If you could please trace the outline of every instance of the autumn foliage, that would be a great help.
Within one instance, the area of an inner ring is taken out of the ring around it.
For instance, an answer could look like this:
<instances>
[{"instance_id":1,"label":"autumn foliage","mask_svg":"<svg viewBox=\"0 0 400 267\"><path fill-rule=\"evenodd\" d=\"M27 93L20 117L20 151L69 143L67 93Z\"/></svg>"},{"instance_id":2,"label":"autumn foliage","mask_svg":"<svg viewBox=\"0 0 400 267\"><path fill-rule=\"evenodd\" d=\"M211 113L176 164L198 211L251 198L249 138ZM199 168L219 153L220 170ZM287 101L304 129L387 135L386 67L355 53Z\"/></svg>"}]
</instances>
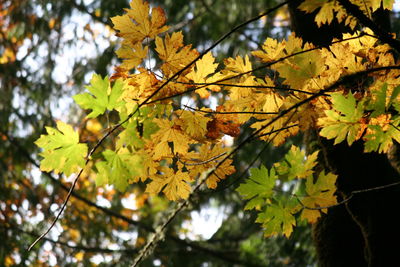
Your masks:
<instances>
[{"instance_id":1,"label":"autumn foliage","mask_svg":"<svg viewBox=\"0 0 400 267\"><path fill-rule=\"evenodd\" d=\"M240 148L256 138L278 147L283 144L289 137L312 130L318 132L321 138L332 139L336 145L343 142L350 144L362 139L366 152L388 153L395 140L400 142L399 68L389 46L380 42L368 28L343 36L343 40L334 40L329 49L316 47L304 42L293 34L283 41L267 38L260 49L243 56L238 55L218 62L211 52L202 53L184 42L183 32L167 32L165 11L158 7L150 9L149 4L140 0L133 0L123 15L111 18L121 42L117 55L122 61L111 78L94 75L85 92L74 96L75 103L88 112L87 118L114 117L104 135L90 146L79 139L78 131L60 121L55 128L47 127L47 134L40 137L35 143L43 149L41 170L69 175L83 168L94 176L97 186L112 185L120 191L129 190L130 183L146 183L146 193L154 195L162 193L170 200L188 199L198 184L205 183L208 188L216 189L219 181L234 173L232 158ZM330 170L317 170L319 150L306 155L305 149L292 146L282 160L269 169L263 165L250 169L250 176L236 189L248 202L245 208L259 211L257 222L262 224L267 236L282 234L289 237L297 224L303 221L314 223L331 206L337 204L335 183L337 176ZM335 1L305 1L300 8L307 12L319 11L315 21L319 25L331 22L334 17L354 29L357 20ZM367 15L382 5L380 0L367 1L352 1ZM242 142L232 145L225 142L226 136L237 137L245 126L254 129ZM383 8L392 9L392 2L383 0ZM210 99L217 99L218 106L209 106ZM360 83L348 83L349 77L356 78ZM281 193L291 187L290 196Z\"/></svg>"}]
</instances>

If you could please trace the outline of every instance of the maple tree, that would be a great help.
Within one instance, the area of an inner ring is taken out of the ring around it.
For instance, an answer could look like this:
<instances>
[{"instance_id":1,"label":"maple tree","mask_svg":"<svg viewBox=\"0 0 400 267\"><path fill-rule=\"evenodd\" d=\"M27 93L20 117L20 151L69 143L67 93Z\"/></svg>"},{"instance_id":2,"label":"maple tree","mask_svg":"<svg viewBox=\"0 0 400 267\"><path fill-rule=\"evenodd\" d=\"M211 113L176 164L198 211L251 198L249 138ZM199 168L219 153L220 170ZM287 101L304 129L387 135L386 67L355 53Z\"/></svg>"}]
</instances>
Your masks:
<instances>
[{"instance_id":1,"label":"maple tree","mask_svg":"<svg viewBox=\"0 0 400 267\"><path fill-rule=\"evenodd\" d=\"M298 7L302 12L314 14L314 21L318 27L337 21L352 31L332 41L328 47L315 46L293 33L282 41L267 37L261 46L245 55L217 60L211 51L223 38L202 52L184 43L183 32L169 32L164 11L158 7L151 8L144 0L133 0L125 14L110 18L122 42L116 53L122 62L110 78L93 75L88 91L74 96L75 102L89 113L86 118L100 120L107 116L108 127L103 136L97 136L89 149L70 125L58 121L57 128L47 127L47 134L41 135L36 144L43 149L40 170L76 175L70 193L82 175L94 177L97 186L113 185L118 190L123 192L132 184L142 184L146 193L152 196L162 194L169 200L180 202L176 208L160 226L138 254L134 264L138 264L154 244L158 242L165 228L204 186L213 189L235 172L232 157L255 139L279 148L296 135L316 135L315 140L321 140L316 149L292 145L285 155L270 167L250 167L250 176L241 182L236 191L247 201L245 209L257 211L256 222L262 225L266 237L281 235L290 237L297 225L322 221L332 209L358 202L352 199L354 195L395 187L399 182L395 179L393 183L371 182L370 187L340 188L344 174L340 168L330 166L328 148L360 147L364 155L379 155L379 162L396 147L396 142L400 142L400 112L398 73L400 68L396 59L399 43L392 35L374 24L371 14L379 8L390 10L394 2L375 0L367 3L359 1L303 1ZM390 261L375 253L373 240L364 235L367 253L362 256L370 266ZM232 146L223 140L228 137L242 139ZM369 215L355 213L361 226ZM218 105L214 107L206 104L210 99L218 99ZM266 16L281 6L277 6L258 17ZM182 94L190 97L186 104L181 98ZM390 170L388 176L399 177ZM248 135L240 137L245 130ZM373 227L366 222L365 227Z\"/></svg>"}]
</instances>

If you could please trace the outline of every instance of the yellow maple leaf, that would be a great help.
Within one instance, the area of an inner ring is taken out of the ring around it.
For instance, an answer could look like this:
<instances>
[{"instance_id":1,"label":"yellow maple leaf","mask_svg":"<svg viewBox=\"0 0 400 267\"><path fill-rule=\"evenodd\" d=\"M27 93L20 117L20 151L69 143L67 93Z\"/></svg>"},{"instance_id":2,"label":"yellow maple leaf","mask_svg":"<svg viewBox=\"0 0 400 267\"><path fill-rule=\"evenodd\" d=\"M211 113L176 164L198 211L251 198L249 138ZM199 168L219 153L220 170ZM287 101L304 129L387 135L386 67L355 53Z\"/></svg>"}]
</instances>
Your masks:
<instances>
[{"instance_id":1,"label":"yellow maple leaf","mask_svg":"<svg viewBox=\"0 0 400 267\"><path fill-rule=\"evenodd\" d=\"M159 163L152 158L150 152L148 152L153 150L153 147L150 146L147 143L146 146L145 150L140 150L137 152L137 156L138 154L142 160L143 173L142 176L138 177L137 180L145 181L148 178L154 177L154 176L157 172L157 168L159 167Z\"/></svg>"},{"instance_id":2,"label":"yellow maple leaf","mask_svg":"<svg viewBox=\"0 0 400 267\"><path fill-rule=\"evenodd\" d=\"M284 45L276 40L277 39L267 38L262 46L262 50L253 51L251 54L259 58L264 62L268 62L281 58L283 55Z\"/></svg>"},{"instance_id":3,"label":"yellow maple leaf","mask_svg":"<svg viewBox=\"0 0 400 267\"><path fill-rule=\"evenodd\" d=\"M122 59L123 59L123 62L120 66L121 68L129 70L136 68L142 61L146 56L148 51L148 47L147 46L143 48L143 47L141 43L137 43L131 47L129 46L123 46L116 51L117 56Z\"/></svg>"},{"instance_id":4,"label":"yellow maple leaf","mask_svg":"<svg viewBox=\"0 0 400 267\"><path fill-rule=\"evenodd\" d=\"M281 77L285 78L284 83L290 86L295 89L301 89L307 81L319 75L325 70L325 66L319 50L314 50L307 53L301 54L296 55L289 58L284 61L274 65L273 68L277 70ZM302 41L299 37L298 39L293 33L284 44L286 44L285 49L288 55L298 52L302 51ZM305 46L304 49L305 50L310 46Z\"/></svg>"},{"instance_id":5,"label":"yellow maple leaf","mask_svg":"<svg viewBox=\"0 0 400 267\"><path fill-rule=\"evenodd\" d=\"M224 147L219 143L213 145L209 144L203 144L198 152L192 152L188 154L183 160L187 163L186 167L189 171L190 175L194 177L212 168L225 158L228 152L229 152L229 148ZM222 179L224 179L229 175L235 172L235 168L232 164L232 159L226 159L214 172L214 173L210 175L206 181L207 187L214 189L217 187L217 183Z\"/></svg>"},{"instance_id":6,"label":"yellow maple leaf","mask_svg":"<svg viewBox=\"0 0 400 267\"><path fill-rule=\"evenodd\" d=\"M189 144L194 142L186 135L185 135L180 126L166 119L153 119L160 129L156 133L151 136L154 144L154 151L153 159L158 160L166 156L171 156L172 152L169 146L169 142L171 142L173 146L173 152L182 155L186 154L189 148Z\"/></svg>"},{"instance_id":7,"label":"yellow maple leaf","mask_svg":"<svg viewBox=\"0 0 400 267\"><path fill-rule=\"evenodd\" d=\"M273 91L268 91L264 94L265 96L265 101L262 110L266 112L278 112L283 103L283 98L277 93Z\"/></svg>"},{"instance_id":8,"label":"yellow maple leaf","mask_svg":"<svg viewBox=\"0 0 400 267\"><path fill-rule=\"evenodd\" d=\"M163 103L165 102L169 102L169 103L173 101L172 96L182 93L186 91L188 87L188 85L180 83L172 82L170 82L167 84L156 94L155 99L171 97L169 99L165 99ZM165 83L168 80L164 79L161 84Z\"/></svg>"},{"instance_id":9,"label":"yellow maple leaf","mask_svg":"<svg viewBox=\"0 0 400 267\"><path fill-rule=\"evenodd\" d=\"M323 25L321 24L329 24L333 21L334 17L335 6L335 2L328 2L324 4L323 4L320 10L316 16L315 19L315 21L319 27Z\"/></svg>"},{"instance_id":10,"label":"yellow maple leaf","mask_svg":"<svg viewBox=\"0 0 400 267\"><path fill-rule=\"evenodd\" d=\"M290 55L301 51L303 46L302 47L302 42L303 42L301 38L297 37L295 33L294 32L287 38L289 39L285 40L282 42L285 46L285 53L286 55ZM306 48L305 46L304 49Z\"/></svg>"},{"instance_id":11,"label":"yellow maple leaf","mask_svg":"<svg viewBox=\"0 0 400 267\"><path fill-rule=\"evenodd\" d=\"M130 78L126 79L126 85L124 86L124 90L122 94L122 98L127 104L128 111L132 105L137 104L138 100L145 100L149 96L156 90L157 90L161 81L156 78L155 74L149 71L144 68L138 68L140 73L134 74Z\"/></svg>"},{"instance_id":12,"label":"yellow maple leaf","mask_svg":"<svg viewBox=\"0 0 400 267\"><path fill-rule=\"evenodd\" d=\"M158 7L153 8L150 15L149 3L141 0L133 0L130 4L131 9L124 9L128 13L121 16L116 16L111 18L113 24L115 29L119 31L118 35L124 38L124 44L132 45L142 41L147 37L152 38L161 33L166 31L169 27L164 25L166 21L165 13L162 8Z\"/></svg>"},{"instance_id":13,"label":"yellow maple leaf","mask_svg":"<svg viewBox=\"0 0 400 267\"><path fill-rule=\"evenodd\" d=\"M314 184L314 178L311 176L308 177L306 183L306 193L309 195L302 200L303 205L309 208L321 208L323 209L318 210L308 209L306 208L302 210L301 218L306 220L311 223L315 223L320 216L321 216L321 212L326 213L328 212L327 208L322 207L326 207L337 204L336 196L334 194L336 190L335 182L338 176L331 173L327 173L321 172L316 182Z\"/></svg>"},{"instance_id":14,"label":"yellow maple leaf","mask_svg":"<svg viewBox=\"0 0 400 267\"><path fill-rule=\"evenodd\" d=\"M177 171L176 174L172 169L168 168L164 168L162 171L163 175L158 175L152 178L152 180L148 185L147 183L146 192L152 194L157 194L162 191L166 196L170 200L175 201L181 199L187 199L190 193L191 188L188 182L193 182L188 172Z\"/></svg>"},{"instance_id":15,"label":"yellow maple leaf","mask_svg":"<svg viewBox=\"0 0 400 267\"><path fill-rule=\"evenodd\" d=\"M294 116L299 122L299 126L302 131L305 131L309 129L316 128L318 119L320 116L324 116L323 109L319 108L318 105L316 106L310 103L300 107ZM318 100L313 102L316 102L320 99L316 99Z\"/></svg>"},{"instance_id":16,"label":"yellow maple leaf","mask_svg":"<svg viewBox=\"0 0 400 267\"><path fill-rule=\"evenodd\" d=\"M330 24L335 17L340 22L344 22L344 24L350 26L353 30L357 24L357 20L355 20L353 16L349 15L343 7L337 1L315 0L309 0L303 2L298 8L308 13L311 13L317 10L318 11L315 17L315 21L319 27L323 24ZM369 13L370 5L370 1L360 0L352 0L352 3L357 5L367 16L370 16L370 11Z\"/></svg>"},{"instance_id":17,"label":"yellow maple leaf","mask_svg":"<svg viewBox=\"0 0 400 267\"><path fill-rule=\"evenodd\" d=\"M13 259L10 255L6 255L4 261L5 262L3 262L6 267L13 266L15 266L15 262L14 257Z\"/></svg>"},{"instance_id":18,"label":"yellow maple leaf","mask_svg":"<svg viewBox=\"0 0 400 267\"><path fill-rule=\"evenodd\" d=\"M230 92L229 96L233 100L238 100L242 98L250 95L253 93L253 89L254 88L250 87L255 85L255 77L250 74L244 74L237 78L229 80L231 84L236 84L239 86L227 86L227 88ZM224 60L225 68L222 72L221 78L226 78L238 75L239 74L248 73L252 71L252 65L250 61L248 56L246 54L245 58L238 56L235 58L229 58Z\"/></svg>"},{"instance_id":19,"label":"yellow maple leaf","mask_svg":"<svg viewBox=\"0 0 400 267\"><path fill-rule=\"evenodd\" d=\"M371 4L372 12L376 11L379 7L380 8L382 2L382 4L384 9L392 10L395 0L370 0Z\"/></svg>"},{"instance_id":20,"label":"yellow maple leaf","mask_svg":"<svg viewBox=\"0 0 400 267\"><path fill-rule=\"evenodd\" d=\"M189 111L185 110L180 110L175 113L180 114L180 119L178 122L179 124L188 135L197 140L204 138L206 133L207 133L207 124L211 119L212 118L206 117L202 114Z\"/></svg>"},{"instance_id":21,"label":"yellow maple leaf","mask_svg":"<svg viewBox=\"0 0 400 267\"><path fill-rule=\"evenodd\" d=\"M247 54L244 59L240 56L238 56L235 58L228 58L224 60L224 63L226 67L226 70L234 72L234 74L236 74L250 71L252 70L252 66L248 56Z\"/></svg>"},{"instance_id":22,"label":"yellow maple leaf","mask_svg":"<svg viewBox=\"0 0 400 267\"><path fill-rule=\"evenodd\" d=\"M75 254L75 258L78 262L83 260L85 254L82 252L78 252Z\"/></svg>"},{"instance_id":23,"label":"yellow maple leaf","mask_svg":"<svg viewBox=\"0 0 400 267\"><path fill-rule=\"evenodd\" d=\"M155 44L156 42L156 50L159 56L164 62L161 69L166 76L169 76L174 74L183 68L195 59L199 54L195 49L191 49L191 45L183 46L183 37L182 32L174 32L172 35L166 34L164 41L161 37L156 37ZM186 73L190 71L190 67L186 72Z\"/></svg>"},{"instance_id":24,"label":"yellow maple leaf","mask_svg":"<svg viewBox=\"0 0 400 267\"><path fill-rule=\"evenodd\" d=\"M219 64L215 63L214 64L215 59L212 55L210 51L209 53L205 54L201 59L196 62L196 68L191 71L186 77L193 81L195 83L207 83L211 81L213 79L209 77L209 76L214 73ZM200 95L201 98L207 98L211 95L210 94L207 90L207 88L214 91L219 91L220 87L216 85L209 85L211 86L203 87L201 88L196 90L196 93Z\"/></svg>"}]
</instances>

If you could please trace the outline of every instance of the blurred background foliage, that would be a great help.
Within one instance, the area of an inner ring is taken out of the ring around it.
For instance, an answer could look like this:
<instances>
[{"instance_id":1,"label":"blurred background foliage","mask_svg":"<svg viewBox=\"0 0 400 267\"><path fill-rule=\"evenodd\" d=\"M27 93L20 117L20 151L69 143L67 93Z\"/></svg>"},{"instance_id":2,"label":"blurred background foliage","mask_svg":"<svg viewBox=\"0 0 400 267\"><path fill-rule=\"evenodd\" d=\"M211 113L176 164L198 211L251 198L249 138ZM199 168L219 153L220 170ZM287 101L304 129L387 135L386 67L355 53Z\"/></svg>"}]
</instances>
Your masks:
<instances>
[{"instance_id":1,"label":"blurred background foliage","mask_svg":"<svg viewBox=\"0 0 400 267\"><path fill-rule=\"evenodd\" d=\"M62 1L40 0L2 0L0 4L0 237L0 266L128 266L157 224L174 204L160 197L149 197L143 193L143 185L131 185L125 193L116 192L112 187L96 188L90 172L82 177L61 219L48 236L28 253L27 248L50 224L65 198L72 178L38 171L38 150L33 143L44 131L44 126L54 125L58 119L75 124L81 131L82 140L89 143L95 142L104 132L108 122L99 120L86 120L73 102L71 96L82 91L93 73L110 76L118 62L114 52L118 44L109 18L121 14L129 4L127 0L68 0ZM255 142L243 148L236 157L237 174L221 182L216 190L206 190L197 195L190 208L181 214L170 224L163 241L141 266L313 266L315 261L309 226L299 227L289 239L278 237L264 240L261 227L254 223L255 214L243 211L244 203L234 190L247 174L249 164L256 166L262 163L268 166L280 159L290 145L299 142L300 136L289 141L284 148L275 149L260 142ZM154 0L149 3L165 8L171 31L184 31L186 44L193 44L200 52L237 25L278 4L277 0L216 0ZM243 55L260 46L267 36L280 39L285 38L290 31L289 15L284 7L271 16L250 24L233 34L212 52L220 59L239 54ZM243 137L251 131L243 128Z\"/></svg>"}]
</instances>

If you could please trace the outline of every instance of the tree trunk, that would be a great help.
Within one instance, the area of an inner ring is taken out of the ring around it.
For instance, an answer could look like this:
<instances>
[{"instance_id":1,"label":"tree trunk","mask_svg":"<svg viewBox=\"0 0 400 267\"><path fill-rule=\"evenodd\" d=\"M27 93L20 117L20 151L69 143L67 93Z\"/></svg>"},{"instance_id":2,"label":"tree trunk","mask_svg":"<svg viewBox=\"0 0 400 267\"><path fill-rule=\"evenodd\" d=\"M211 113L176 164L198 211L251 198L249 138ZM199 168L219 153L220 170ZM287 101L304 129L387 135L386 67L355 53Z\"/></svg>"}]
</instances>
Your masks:
<instances>
[{"instance_id":1,"label":"tree trunk","mask_svg":"<svg viewBox=\"0 0 400 267\"><path fill-rule=\"evenodd\" d=\"M400 202L400 191L398 186L384 189L354 194L351 200L345 204L329 209L328 214L323 216L315 225L313 234L319 261L319 266L383 266L387 267L394 266L400 266L398 251L399 251L400 229L397 218ZM349 147L345 142L334 146L332 142L324 140L322 146L325 156L325 165L330 167L337 175L338 200L349 197L354 191L366 189L389 184L400 181L399 173L391 164L386 154L364 153L362 142L357 142ZM297 36L302 37L305 42L310 42L316 45L328 46L334 38L341 38L341 33L350 31L337 21L320 29L314 22L315 13L307 15L296 8L303 0L297 0L289 4L293 28ZM388 12L380 11L375 14L375 22L388 29Z\"/></svg>"}]
</instances>

